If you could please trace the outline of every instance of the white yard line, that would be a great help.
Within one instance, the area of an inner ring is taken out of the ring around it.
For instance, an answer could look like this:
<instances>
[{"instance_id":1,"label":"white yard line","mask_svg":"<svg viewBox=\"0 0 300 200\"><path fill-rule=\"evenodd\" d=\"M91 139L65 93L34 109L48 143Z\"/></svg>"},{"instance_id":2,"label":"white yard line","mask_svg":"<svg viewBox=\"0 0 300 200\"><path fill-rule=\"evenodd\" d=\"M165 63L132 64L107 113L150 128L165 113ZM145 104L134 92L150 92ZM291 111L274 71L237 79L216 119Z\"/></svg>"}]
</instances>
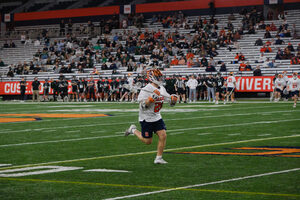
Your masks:
<instances>
[{"instance_id":1,"label":"white yard line","mask_svg":"<svg viewBox=\"0 0 300 200\"><path fill-rule=\"evenodd\" d=\"M228 134L228 136L232 136L241 135L241 133L235 133L231 134Z\"/></svg>"},{"instance_id":2,"label":"white yard line","mask_svg":"<svg viewBox=\"0 0 300 200\"><path fill-rule=\"evenodd\" d=\"M68 139L58 140L48 141L32 142L22 143L12 144L0 145L0 149L2 147L21 146L27 145L44 144L53 143L70 142L74 141L89 140L98 139L107 138L118 137L123 136L123 134L121 135L110 135L104 136L92 137L80 138Z\"/></svg>"},{"instance_id":3,"label":"white yard line","mask_svg":"<svg viewBox=\"0 0 300 200\"><path fill-rule=\"evenodd\" d=\"M181 129L177 129L174 131L179 131L194 130L198 130L212 128L228 127L237 126L253 125L258 124L267 124L276 123L287 122L296 121L300 121L300 117L299 119L290 119L284 120L268 121L262 121L254 122L242 123L232 124L218 125L214 126L200 127L187 128ZM168 132L173 132L173 130L168 130Z\"/></svg>"},{"instance_id":4,"label":"white yard line","mask_svg":"<svg viewBox=\"0 0 300 200\"><path fill-rule=\"evenodd\" d=\"M185 189L199 187L210 185L213 185L223 183L238 181L248 179L261 177L273 175L278 174L288 173L290 172L299 171L300 169L300 168L293 168L295 169L290 169L286 170L271 172L260 174L253 175L240 177L229 179L204 183L179 187L167 189L154 191L150 192L141 193L124 196L121 196L112 198L104 199L107 200L113 200L126 199L131 198L144 196L161 193Z\"/></svg>"},{"instance_id":5,"label":"white yard line","mask_svg":"<svg viewBox=\"0 0 300 200\"><path fill-rule=\"evenodd\" d=\"M79 130L73 130L69 131L66 131L66 133L76 133L81 131Z\"/></svg>"},{"instance_id":6,"label":"white yard line","mask_svg":"<svg viewBox=\"0 0 300 200\"><path fill-rule=\"evenodd\" d=\"M214 133L200 133L196 135L201 135L199 136L204 135L209 135Z\"/></svg>"},{"instance_id":7,"label":"white yard line","mask_svg":"<svg viewBox=\"0 0 300 200\"><path fill-rule=\"evenodd\" d=\"M261 134L257 136L261 137L264 136L268 136L272 134Z\"/></svg>"},{"instance_id":8,"label":"white yard line","mask_svg":"<svg viewBox=\"0 0 300 200\"><path fill-rule=\"evenodd\" d=\"M169 135L174 135L183 134L185 132L176 132L168 134Z\"/></svg>"},{"instance_id":9,"label":"white yard line","mask_svg":"<svg viewBox=\"0 0 300 200\"><path fill-rule=\"evenodd\" d=\"M184 132L188 130L198 130L203 129L218 128L223 127L242 126L248 125L263 124L267 124L285 122L296 121L300 121L300 119L289 119L291 120L287 120L267 121L263 121L253 122L234 124L229 124L213 126L201 127L186 128L182 129L178 129L168 130L168 132L174 133L174 134L178 132ZM48 141L34 142L20 143L14 144L10 144L0 145L0 148L3 147L17 146L32 145L39 144L54 143L67 142L84 140L99 139L104 138L119 137L123 135L124 134L121 134L117 135L112 135L104 136L92 137L80 138L68 139L58 140ZM200 133L197 135L205 135L212 134L214 133Z\"/></svg>"},{"instance_id":10,"label":"white yard line","mask_svg":"<svg viewBox=\"0 0 300 200\"><path fill-rule=\"evenodd\" d=\"M2 169L8 169L24 167L30 167L34 166L47 165L63 163L70 163L74 162L83 161L93 160L110 158L123 157L141 155L156 153L156 149L155 151L140 152L132 153L121 154L102 156L85 158L73 159L72 160L54 161L41 163L18 165L11 167L7 167L0 169L0 173ZM279 139L290 138L300 137L300 134L284 136L275 137L263 138L259 138L246 140L227 142L208 144L198 145L192 146L180 147L176 148L166 149L165 152L182 150L186 149L190 149L206 147L217 146L227 145L243 143L254 142L269 140Z\"/></svg>"}]
</instances>

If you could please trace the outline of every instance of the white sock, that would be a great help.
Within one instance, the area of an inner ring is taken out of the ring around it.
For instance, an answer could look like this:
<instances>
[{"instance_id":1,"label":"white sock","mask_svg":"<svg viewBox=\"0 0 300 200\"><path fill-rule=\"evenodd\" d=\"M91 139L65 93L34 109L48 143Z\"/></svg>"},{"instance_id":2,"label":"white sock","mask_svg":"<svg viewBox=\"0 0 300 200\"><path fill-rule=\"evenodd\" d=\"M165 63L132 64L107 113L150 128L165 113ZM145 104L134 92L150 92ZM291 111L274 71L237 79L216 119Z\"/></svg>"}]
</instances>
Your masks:
<instances>
[{"instance_id":1,"label":"white sock","mask_svg":"<svg viewBox=\"0 0 300 200\"><path fill-rule=\"evenodd\" d=\"M163 157L161 156L156 156L156 159L161 159Z\"/></svg>"}]
</instances>

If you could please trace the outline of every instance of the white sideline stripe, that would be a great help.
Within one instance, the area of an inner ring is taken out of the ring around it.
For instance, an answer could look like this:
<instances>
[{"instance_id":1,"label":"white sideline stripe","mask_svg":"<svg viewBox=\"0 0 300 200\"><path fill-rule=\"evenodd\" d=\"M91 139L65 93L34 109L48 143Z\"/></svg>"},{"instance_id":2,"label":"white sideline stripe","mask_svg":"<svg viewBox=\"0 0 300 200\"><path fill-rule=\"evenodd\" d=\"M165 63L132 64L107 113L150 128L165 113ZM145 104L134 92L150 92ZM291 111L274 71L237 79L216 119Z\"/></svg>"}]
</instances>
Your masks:
<instances>
[{"instance_id":1,"label":"white sideline stripe","mask_svg":"<svg viewBox=\"0 0 300 200\"><path fill-rule=\"evenodd\" d=\"M69 142L74 141L89 140L105 138L119 137L124 135L122 134L123 135L118 134L120 135L112 135L102 136L94 137L78 138L70 139L58 140L48 141L32 142L22 143L12 144L0 145L0 148L3 147L17 146L30 145L39 144L52 143Z\"/></svg>"},{"instance_id":2,"label":"white sideline stripe","mask_svg":"<svg viewBox=\"0 0 300 200\"><path fill-rule=\"evenodd\" d=\"M290 169L286 170L271 172L260 174L252 175L248 176L240 177L229 179L211 182L203 183L199 184L191 185L180 187L173 188L161 190L150 192L136 194L124 196L117 197L105 199L103 200L114 200L132 198L137 197L150 195L152 194L156 194L160 193L167 192L184 189L192 188L196 187L200 187L209 185L213 185L217 184L230 182L242 180L267 176L278 174L288 173L290 172L299 171L300 169L300 168L293 168L295 169Z\"/></svg>"},{"instance_id":3,"label":"white sideline stripe","mask_svg":"<svg viewBox=\"0 0 300 200\"><path fill-rule=\"evenodd\" d=\"M0 164L0 168L1 167L11 166L13 164Z\"/></svg>"},{"instance_id":4,"label":"white sideline stripe","mask_svg":"<svg viewBox=\"0 0 300 200\"><path fill-rule=\"evenodd\" d=\"M262 135L257 135L260 136L268 136L272 134L260 134Z\"/></svg>"},{"instance_id":5,"label":"white sideline stripe","mask_svg":"<svg viewBox=\"0 0 300 200\"><path fill-rule=\"evenodd\" d=\"M241 135L241 133L235 133L231 134L228 134L228 136L230 136Z\"/></svg>"},{"instance_id":6,"label":"white sideline stripe","mask_svg":"<svg viewBox=\"0 0 300 200\"><path fill-rule=\"evenodd\" d=\"M169 135L174 135L183 134L185 132L176 132L168 134Z\"/></svg>"},{"instance_id":7,"label":"white sideline stripe","mask_svg":"<svg viewBox=\"0 0 300 200\"><path fill-rule=\"evenodd\" d=\"M76 133L81 131L79 130L76 130L72 131L66 131L66 133Z\"/></svg>"},{"instance_id":8,"label":"white sideline stripe","mask_svg":"<svg viewBox=\"0 0 300 200\"><path fill-rule=\"evenodd\" d=\"M84 125L68 126L56 127L48 128L32 129L28 129L12 131L4 132L0 132L0 134L3 133L10 133L25 132L34 131L49 130L58 129L75 128L90 127L97 126L114 125L128 124L133 123L135 122L121 122L119 123L111 123L107 124L109 123L103 124L88 124Z\"/></svg>"},{"instance_id":9,"label":"white sideline stripe","mask_svg":"<svg viewBox=\"0 0 300 200\"><path fill-rule=\"evenodd\" d=\"M266 121L252 122L236 124L217 125L215 126L199 127L188 128L182 129L176 129L176 131L194 130L204 129L213 128L225 127L238 126L250 125L261 124L269 124L274 123L287 122L296 121L300 121L300 117L299 119L292 119L284 120L270 121ZM171 132L174 130L170 130L167 132Z\"/></svg>"},{"instance_id":10,"label":"white sideline stripe","mask_svg":"<svg viewBox=\"0 0 300 200\"><path fill-rule=\"evenodd\" d=\"M41 163L31 164L20 165L11 167L8 168L16 168L32 166L36 166L52 164L66 163L70 162L83 161L89 160L98 159L121 157L149 154L151 153L155 153L158 151L153 151L141 152L133 153L121 154L102 156L85 158L73 159L71 160L55 161ZM280 139L289 138L300 137L300 133L296 135L282 136L277 137L261 138L252 139L246 140L237 141L229 142L218 143L199 145L191 146L174 148L170 149L165 149L165 151L163 152L175 151L187 149L199 148L204 147L218 146L234 144L243 143L254 142L267 140ZM0 168L0 172L1 174L1 170Z\"/></svg>"},{"instance_id":11,"label":"white sideline stripe","mask_svg":"<svg viewBox=\"0 0 300 200\"><path fill-rule=\"evenodd\" d=\"M130 173L131 171L122 170L118 170L106 169L92 169L88 170L82 170L85 172L115 172L126 173Z\"/></svg>"},{"instance_id":12,"label":"white sideline stripe","mask_svg":"<svg viewBox=\"0 0 300 200\"><path fill-rule=\"evenodd\" d=\"M213 128L227 127L236 126L252 125L257 124L265 124L276 123L285 122L296 121L300 121L300 119L289 119L291 120L286 120L268 121L250 122L246 123L234 124L229 124L213 126L201 127L197 127L181 129L168 130L168 132L175 132L175 133L189 130L208 129ZM70 139L56 140L50 141L30 142L24 143L10 144L0 145L0 148L3 147L17 146L30 145L38 144L53 143L65 142L76 141L84 140L99 139L104 138L119 137L123 135L124 134L120 134L118 135L114 135L100 136L94 137L78 138ZM212 134L214 133L201 133L197 135L205 135Z\"/></svg>"},{"instance_id":13,"label":"white sideline stripe","mask_svg":"<svg viewBox=\"0 0 300 200\"><path fill-rule=\"evenodd\" d=\"M212 133L200 133L198 134L196 135L205 135L214 134Z\"/></svg>"},{"instance_id":14,"label":"white sideline stripe","mask_svg":"<svg viewBox=\"0 0 300 200\"><path fill-rule=\"evenodd\" d=\"M27 132L34 131L49 130L58 129L73 128L92 127L97 126L114 125L118 125L134 123L136 122L122 122L120 123L115 123L91 124L81 125L69 126L57 127L49 128L31 129L27 129L11 131L1 131L0 134L3 133L10 133ZM187 118L183 118L167 119L163 121L168 121L181 120L179 121L193 119L198 119L205 118L203 119L209 118L228 117L237 116L256 115L256 114L259 115L263 113L282 113L289 112L287 113L294 112L300 112L300 110L295 110L291 111L280 111L262 112L249 113L233 114L218 115L216 116L212 115L212 116L191 117Z\"/></svg>"}]
</instances>

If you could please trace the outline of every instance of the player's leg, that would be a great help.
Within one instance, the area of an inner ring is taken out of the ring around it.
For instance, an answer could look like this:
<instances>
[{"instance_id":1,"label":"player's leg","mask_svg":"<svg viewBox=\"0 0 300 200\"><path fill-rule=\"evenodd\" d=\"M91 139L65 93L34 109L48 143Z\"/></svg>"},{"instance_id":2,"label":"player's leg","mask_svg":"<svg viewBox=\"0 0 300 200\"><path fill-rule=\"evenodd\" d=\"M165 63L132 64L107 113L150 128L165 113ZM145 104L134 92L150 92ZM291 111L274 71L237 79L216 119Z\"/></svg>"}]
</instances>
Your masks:
<instances>
[{"instance_id":1,"label":"player's leg","mask_svg":"<svg viewBox=\"0 0 300 200\"><path fill-rule=\"evenodd\" d=\"M157 157L162 157L163 152L166 145L166 139L167 137L166 130L162 129L164 130L160 130L156 132L158 136L159 140L158 139L157 152Z\"/></svg>"},{"instance_id":2,"label":"player's leg","mask_svg":"<svg viewBox=\"0 0 300 200\"><path fill-rule=\"evenodd\" d=\"M234 102L235 100L234 96L235 94L234 90L231 95L231 102Z\"/></svg>"},{"instance_id":3,"label":"player's leg","mask_svg":"<svg viewBox=\"0 0 300 200\"><path fill-rule=\"evenodd\" d=\"M219 92L217 90L216 95L216 102L214 103L218 104L219 100Z\"/></svg>"},{"instance_id":4,"label":"player's leg","mask_svg":"<svg viewBox=\"0 0 300 200\"><path fill-rule=\"evenodd\" d=\"M140 122L142 128L142 132L138 130L137 129L135 125L131 125L125 132L125 136L127 136L131 134L134 134L139 140L148 145L152 143L152 133L150 129L151 129L151 125L148 123L144 121L142 122Z\"/></svg>"},{"instance_id":5,"label":"player's leg","mask_svg":"<svg viewBox=\"0 0 300 200\"><path fill-rule=\"evenodd\" d=\"M294 92L294 96L293 97L294 103L293 107L296 108L296 106L298 98L297 93L299 92Z\"/></svg>"}]
</instances>

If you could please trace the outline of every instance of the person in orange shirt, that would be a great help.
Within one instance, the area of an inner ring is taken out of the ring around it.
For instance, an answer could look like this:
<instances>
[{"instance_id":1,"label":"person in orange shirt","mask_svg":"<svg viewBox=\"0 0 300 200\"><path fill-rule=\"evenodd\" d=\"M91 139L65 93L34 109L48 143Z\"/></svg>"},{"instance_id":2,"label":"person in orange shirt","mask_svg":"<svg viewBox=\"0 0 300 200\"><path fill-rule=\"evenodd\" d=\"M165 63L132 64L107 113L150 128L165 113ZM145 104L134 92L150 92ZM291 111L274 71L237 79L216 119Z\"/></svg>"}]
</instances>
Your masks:
<instances>
[{"instance_id":1,"label":"person in orange shirt","mask_svg":"<svg viewBox=\"0 0 300 200\"><path fill-rule=\"evenodd\" d=\"M186 56L187 59L193 58L192 59L194 58L194 54L190 51L189 51Z\"/></svg>"},{"instance_id":2,"label":"person in orange shirt","mask_svg":"<svg viewBox=\"0 0 300 200\"><path fill-rule=\"evenodd\" d=\"M272 52L272 50L270 46L268 45L267 44L266 51L268 53Z\"/></svg>"},{"instance_id":3,"label":"person in orange shirt","mask_svg":"<svg viewBox=\"0 0 300 200\"><path fill-rule=\"evenodd\" d=\"M267 46L268 46L272 44L269 40L265 43Z\"/></svg>"},{"instance_id":4,"label":"person in orange shirt","mask_svg":"<svg viewBox=\"0 0 300 200\"><path fill-rule=\"evenodd\" d=\"M246 71L246 64L243 62L242 62L239 67L239 71Z\"/></svg>"},{"instance_id":5,"label":"person in orange shirt","mask_svg":"<svg viewBox=\"0 0 300 200\"><path fill-rule=\"evenodd\" d=\"M295 65L300 64L300 62L299 58L295 56L295 57L292 58L290 62L291 65Z\"/></svg>"},{"instance_id":6,"label":"person in orange shirt","mask_svg":"<svg viewBox=\"0 0 300 200\"><path fill-rule=\"evenodd\" d=\"M177 56L174 56L174 58L171 62L170 64L171 66L176 65L178 65L179 60L175 57Z\"/></svg>"},{"instance_id":7,"label":"person in orange shirt","mask_svg":"<svg viewBox=\"0 0 300 200\"><path fill-rule=\"evenodd\" d=\"M274 23L272 21L272 24L270 26L270 30L273 31L277 31L277 29Z\"/></svg>"},{"instance_id":8,"label":"person in orange shirt","mask_svg":"<svg viewBox=\"0 0 300 200\"><path fill-rule=\"evenodd\" d=\"M219 33L219 36L225 36L226 34L224 28L222 28Z\"/></svg>"},{"instance_id":9,"label":"person in orange shirt","mask_svg":"<svg viewBox=\"0 0 300 200\"><path fill-rule=\"evenodd\" d=\"M145 38L145 34L143 33L142 32L139 38L140 40L144 40Z\"/></svg>"},{"instance_id":10,"label":"person in orange shirt","mask_svg":"<svg viewBox=\"0 0 300 200\"><path fill-rule=\"evenodd\" d=\"M265 53L266 51L266 47L264 45L260 50L261 53Z\"/></svg>"}]
</instances>

